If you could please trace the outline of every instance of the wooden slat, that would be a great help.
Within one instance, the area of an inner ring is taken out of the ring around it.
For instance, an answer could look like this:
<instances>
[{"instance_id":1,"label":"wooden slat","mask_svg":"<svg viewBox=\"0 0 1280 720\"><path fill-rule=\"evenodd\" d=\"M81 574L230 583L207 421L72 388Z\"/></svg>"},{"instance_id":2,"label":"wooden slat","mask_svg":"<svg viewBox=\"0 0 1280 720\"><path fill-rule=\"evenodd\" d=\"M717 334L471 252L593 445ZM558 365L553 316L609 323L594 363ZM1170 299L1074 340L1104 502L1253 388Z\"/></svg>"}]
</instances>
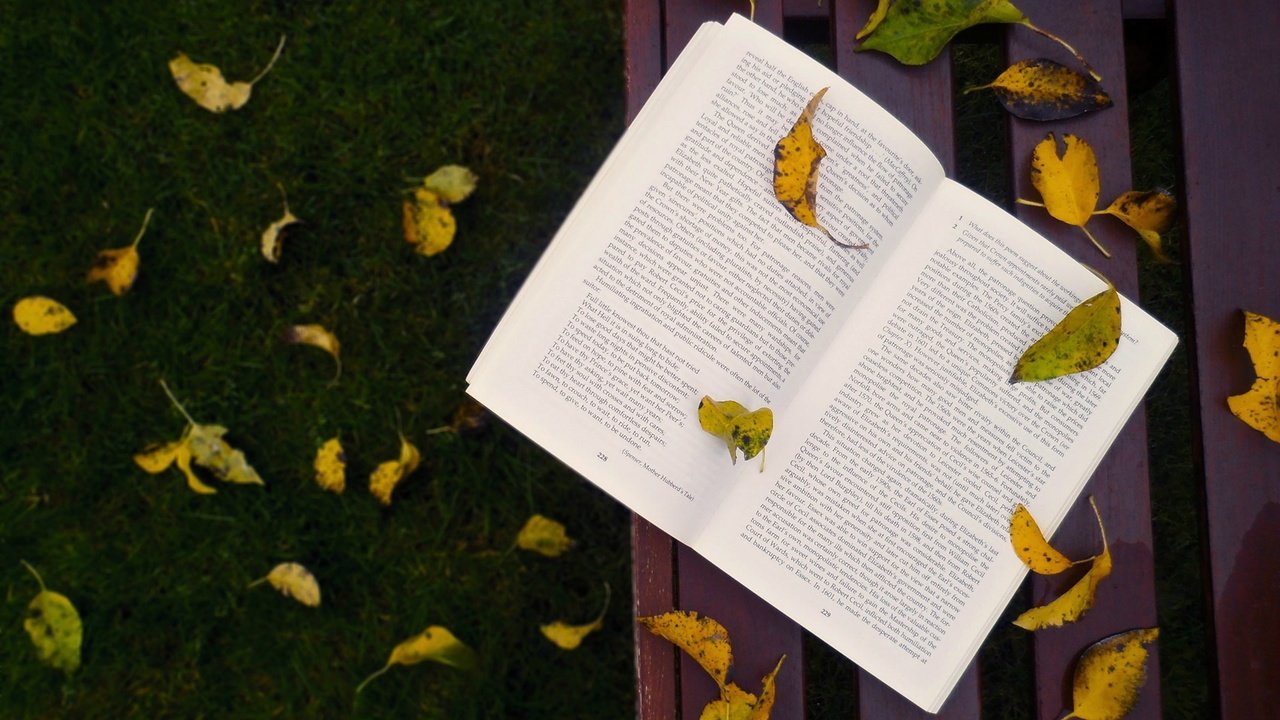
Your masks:
<instances>
[{"instance_id":1,"label":"wooden slat","mask_svg":"<svg viewBox=\"0 0 1280 720\"><path fill-rule=\"evenodd\" d=\"M628 124L632 121L659 81L664 70L660 0L624 0L624 67L626 86L626 116Z\"/></svg>"},{"instance_id":2,"label":"wooden slat","mask_svg":"<svg viewBox=\"0 0 1280 720\"><path fill-rule=\"evenodd\" d=\"M1280 223L1280 144L1275 131L1276 91L1280 86L1280 64L1262 48L1274 49L1280 26L1280 4L1267 0L1213 3L1173 0L1184 175L1181 193L1185 215L1184 260L1188 262L1193 304L1193 363L1196 381L1198 455L1204 478L1211 594L1221 717L1227 720L1276 716L1280 703L1280 566L1274 545L1280 537L1280 447L1230 415L1224 398L1247 391L1255 376L1242 347L1242 308L1280 319L1280 253L1276 253L1276 233Z\"/></svg>"},{"instance_id":3,"label":"wooden slat","mask_svg":"<svg viewBox=\"0 0 1280 720\"><path fill-rule=\"evenodd\" d=\"M1034 635L1037 688L1037 718L1058 719L1070 706L1071 673L1078 653L1095 641L1113 633L1157 624L1149 497L1145 414L1140 410L1131 418L1085 489L1096 498L1104 519L1114 559L1113 574L1100 585L1096 604L1083 620L1062 628L1042 630ZM1017 5L1039 26L1064 37L1103 75L1103 83L1115 102L1113 108L1061 122L1041 123L1011 119L1014 190L1019 197L1040 200L1029 179L1031 149L1052 130L1059 139L1068 132L1087 140L1097 152L1102 186L1100 203L1103 207L1117 195L1132 188L1130 161L1121 6L1112 0L1083 0L1066 4L1055 0L1024 0ZM1019 206L1017 215L1079 260L1105 273L1128 298L1137 299L1137 243L1133 232L1109 217L1098 217L1089 223L1090 230L1113 255L1108 261L1092 246L1080 230L1051 219L1043 209ZM1083 500L1074 507L1052 540L1073 558L1095 553L1100 541L1092 512ZM1078 64L1057 44L1018 26L1009 30L1007 46L1010 61L1046 56L1073 67ZM1147 680L1138 703L1128 718L1160 718L1159 650L1154 648L1149 660ZM1075 577L1060 579L1036 576L1032 583L1032 601L1039 605L1059 594Z\"/></svg>"},{"instance_id":4,"label":"wooden slat","mask_svg":"<svg viewBox=\"0 0 1280 720\"><path fill-rule=\"evenodd\" d=\"M749 8L748 0L666 0L665 5L665 37L668 66L675 59L701 24L707 21L726 22L732 13L748 16ZM778 35L782 35L783 13L783 0L757 0L754 22Z\"/></svg>"}]
</instances>

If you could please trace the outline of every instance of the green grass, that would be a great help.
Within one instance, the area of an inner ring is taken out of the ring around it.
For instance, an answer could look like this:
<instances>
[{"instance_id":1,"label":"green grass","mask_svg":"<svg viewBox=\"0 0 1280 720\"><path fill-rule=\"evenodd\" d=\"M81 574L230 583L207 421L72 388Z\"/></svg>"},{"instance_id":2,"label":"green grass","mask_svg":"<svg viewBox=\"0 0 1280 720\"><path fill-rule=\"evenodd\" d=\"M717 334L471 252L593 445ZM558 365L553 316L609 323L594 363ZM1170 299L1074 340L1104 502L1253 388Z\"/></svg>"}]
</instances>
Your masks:
<instances>
[{"instance_id":1,"label":"green grass","mask_svg":"<svg viewBox=\"0 0 1280 720\"><path fill-rule=\"evenodd\" d=\"M632 706L626 512L501 425L477 436L428 435L463 397L465 373L510 297L621 129L622 86L618 7L589 0L550 4L481 0L465 3L43 3L0 0L0 305L37 293L58 298L77 314L80 323L63 335L28 338L7 320L0 331L0 458L0 716L33 718L284 717L622 717ZM212 498L191 494L176 470L149 477L130 458L149 443L177 438L185 423L159 389L163 377L197 420L222 424L267 482L266 488L221 486ZM400 204L411 181L446 163L468 164L481 178L478 192L455 208L460 231L453 247L434 259L417 256L401 238ZM68 680L38 664L19 623L37 588L18 562L25 558L79 607L86 627L83 668ZM290 37L283 56L241 111L211 115L177 92L165 64L178 51L220 66L230 79L248 79L266 62L280 34ZM446 625L479 652L482 668L472 675L436 664L395 669L354 698L355 684L382 665L394 644L432 624ZM96 251L129 243L148 208L155 208L135 289L120 299L83 279ZM521 524L534 511L564 520L579 545L555 561L509 549ZM313 611L249 582L286 559L310 566L324 589L324 606ZM423 450L423 464L384 510L364 489L373 466L397 455L401 431ZM615 590L605 629L569 654L542 639L537 625L556 619L587 621L597 613L607 581ZM322 440L337 435L347 448L349 488L343 497L322 492L311 482L311 458ZM337 386L328 356L278 340L284 326L320 322L342 338L344 370ZM270 266L258 255L258 234L281 213L278 182L304 224L287 233L281 264Z\"/></svg>"}]
</instances>

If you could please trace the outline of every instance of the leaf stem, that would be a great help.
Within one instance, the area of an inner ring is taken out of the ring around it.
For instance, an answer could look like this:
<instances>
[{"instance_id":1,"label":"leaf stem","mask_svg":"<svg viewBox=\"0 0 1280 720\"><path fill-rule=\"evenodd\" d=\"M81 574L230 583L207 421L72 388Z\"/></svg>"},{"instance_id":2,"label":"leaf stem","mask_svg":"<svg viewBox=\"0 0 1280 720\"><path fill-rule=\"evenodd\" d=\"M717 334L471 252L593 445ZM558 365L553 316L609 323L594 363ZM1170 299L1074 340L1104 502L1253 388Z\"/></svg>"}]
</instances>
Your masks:
<instances>
[{"instance_id":1,"label":"leaf stem","mask_svg":"<svg viewBox=\"0 0 1280 720\"><path fill-rule=\"evenodd\" d=\"M1018 198L1014 201L1018 204L1031 206L1038 207L1046 207L1043 203L1027 200L1022 198Z\"/></svg>"},{"instance_id":2,"label":"leaf stem","mask_svg":"<svg viewBox=\"0 0 1280 720\"><path fill-rule=\"evenodd\" d=\"M253 86L268 73L280 56L285 45L286 37L283 33L277 47L272 57L266 67L248 83Z\"/></svg>"},{"instance_id":3,"label":"leaf stem","mask_svg":"<svg viewBox=\"0 0 1280 720\"><path fill-rule=\"evenodd\" d=\"M369 682L388 671L393 665L389 663L381 669L372 674L357 686L355 693L358 695Z\"/></svg>"},{"instance_id":4,"label":"leaf stem","mask_svg":"<svg viewBox=\"0 0 1280 720\"><path fill-rule=\"evenodd\" d=\"M1080 225L1081 230L1083 231L1090 240L1100 251L1106 258L1112 258L1111 254L1107 251L1084 225Z\"/></svg>"},{"instance_id":5,"label":"leaf stem","mask_svg":"<svg viewBox=\"0 0 1280 720\"><path fill-rule=\"evenodd\" d=\"M1102 77L1087 61L1077 50L1061 38L1034 25L1028 18L1024 18L1020 23L1035 32L1045 37L1057 42L1069 51L1081 64L1089 73L1092 78L1097 81L1101 81Z\"/></svg>"},{"instance_id":6,"label":"leaf stem","mask_svg":"<svg viewBox=\"0 0 1280 720\"><path fill-rule=\"evenodd\" d=\"M592 624L597 623L602 621L610 603L611 597L611 588L608 582L604 582L605 594L605 600L602 608L599 614Z\"/></svg>"},{"instance_id":7,"label":"leaf stem","mask_svg":"<svg viewBox=\"0 0 1280 720\"><path fill-rule=\"evenodd\" d=\"M756 9L756 0L748 0L750 8L749 17L750 22L754 22L754 18Z\"/></svg>"},{"instance_id":8,"label":"leaf stem","mask_svg":"<svg viewBox=\"0 0 1280 720\"><path fill-rule=\"evenodd\" d=\"M167 396L192 426L197 424L170 390L163 378L159 379L159 383Z\"/></svg>"},{"instance_id":9,"label":"leaf stem","mask_svg":"<svg viewBox=\"0 0 1280 720\"><path fill-rule=\"evenodd\" d=\"M145 233L147 229L154 210L154 208L149 208L145 214L143 223L137 235L130 246L136 248Z\"/></svg>"},{"instance_id":10,"label":"leaf stem","mask_svg":"<svg viewBox=\"0 0 1280 720\"><path fill-rule=\"evenodd\" d=\"M1104 526L1103 525L1100 513L1094 498L1091 494L1089 497L1090 506L1091 505L1098 523L1104 547L1104 552L1106 551L1107 545L1107 540Z\"/></svg>"},{"instance_id":11,"label":"leaf stem","mask_svg":"<svg viewBox=\"0 0 1280 720\"><path fill-rule=\"evenodd\" d=\"M34 576L38 583L42 592L46 592L47 588L43 582L42 578L35 568L24 560L20 558L20 563Z\"/></svg>"}]
</instances>

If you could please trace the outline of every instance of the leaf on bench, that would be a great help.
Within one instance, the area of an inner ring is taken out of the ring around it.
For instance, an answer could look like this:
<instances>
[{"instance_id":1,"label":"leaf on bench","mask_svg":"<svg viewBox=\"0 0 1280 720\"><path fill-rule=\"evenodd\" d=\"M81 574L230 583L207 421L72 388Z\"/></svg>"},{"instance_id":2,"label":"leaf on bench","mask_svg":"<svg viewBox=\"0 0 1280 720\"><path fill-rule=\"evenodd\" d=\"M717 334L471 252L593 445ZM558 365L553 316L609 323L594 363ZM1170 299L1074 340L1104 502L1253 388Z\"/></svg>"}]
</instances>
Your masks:
<instances>
[{"instance_id":1,"label":"leaf on bench","mask_svg":"<svg viewBox=\"0 0 1280 720\"><path fill-rule=\"evenodd\" d=\"M1148 245L1157 260L1164 263L1170 262L1162 248L1161 234L1167 231L1173 224L1177 207L1176 199L1167 191L1158 189L1153 191L1127 191L1116 198L1106 209L1097 212L1094 214L1110 214L1138 232L1143 241Z\"/></svg>"},{"instance_id":2,"label":"leaf on bench","mask_svg":"<svg viewBox=\"0 0 1280 720\"><path fill-rule=\"evenodd\" d=\"M1020 61L1010 66L991 83L966 89L965 93L990 88L1007 111L1020 118L1039 121L1061 120L1112 106L1112 100L1097 80L1045 57Z\"/></svg>"},{"instance_id":3,"label":"leaf on bench","mask_svg":"<svg viewBox=\"0 0 1280 720\"><path fill-rule=\"evenodd\" d=\"M725 687L733 665L732 647L727 630L717 621L708 617L699 617L697 612L672 611L658 615L636 618L640 623L652 633L671 642L683 650L699 664L716 682L721 689Z\"/></svg>"},{"instance_id":4,"label":"leaf on bench","mask_svg":"<svg viewBox=\"0 0 1280 720\"><path fill-rule=\"evenodd\" d=\"M1083 720L1122 720L1137 702L1139 692L1146 679L1146 661L1148 653L1144 645L1157 641L1159 630L1154 627L1128 631L1104 638L1086 649L1078 660L1073 680L1073 711L1062 719L1076 718Z\"/></svg>"},{"instance_id":5,"label":"leaf on bench","mask_svg":"<svg viewBox=\"0 0 1280 720\"><path fill-rule=\"evenodd\" d=\"M1274 442L1280 443L1280 323L1266 316L1244 310L1245 320L1245 334L1243 343L1250 356L1257 378L1247 393L1228 397L1227 402L1232 414Z\"/></svg>"},{"instance_id":6,"label":"leaf on bench","mask_svg":"<svg viewBox=\"0 0 1280 720\"><path fill-rule=\"evenodd\" d=\"M1059 626L1076 621L1083 616L1093 605L1098 585L1112 572L1112 561L1101 517L1094 499L1090 497L1089 501L1097 519L1103 543L1103 552L1095 557L1089 571L1067 591L1051 602L1043 606L1033 608L1021 614L1013 623L1019 627L1033 631L1048 627Z\"/></svg>"},{"instance_id":7,"label":"leaf on bench","mask_svg":"<svg viewBox=\"0 0 1280 720\"><path fill-rule=\"evenodd\" d=\"M1059 573L1079 563L1068 558L1048 543L1034 518L1024 505L1018 503L1010 520L1010 530L1011 542L1016 555L1034 572L1047 575Z\"/></svg>"}]
</instances>

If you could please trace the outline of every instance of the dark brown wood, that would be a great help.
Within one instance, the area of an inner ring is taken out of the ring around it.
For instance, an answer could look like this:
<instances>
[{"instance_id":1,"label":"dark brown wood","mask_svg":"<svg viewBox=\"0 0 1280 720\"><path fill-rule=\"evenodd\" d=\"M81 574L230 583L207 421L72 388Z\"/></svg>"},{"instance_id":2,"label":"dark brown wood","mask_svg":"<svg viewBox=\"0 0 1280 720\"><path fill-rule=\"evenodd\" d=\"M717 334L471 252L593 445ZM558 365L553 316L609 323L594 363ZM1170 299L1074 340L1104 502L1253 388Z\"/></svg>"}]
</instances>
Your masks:
<instances>
[{"instance_id":1,"label":"dark brown wood","mask_svg":"<svg viewBox=\"0 0 1280 720\"><path fill-rule=\"evenodd\" d=\"M1188 263L1193 309L1193 358L1199 463L1204 475L1210 585L1221 718L1228 720L1276 716L1280 703L1280 564L1274 544L1280 537L1280 446L1237 420L1227 409L1225 397L1247 391L1255 377L1242 343L1242 308L1280 319L1280 254L1276 250L1276 230L1280 225L1280 146L1274 128L1280 82L1280 64L1264 54L1280 31L1280 6L1271 0L1245 0L1223 4L1173 0L1184 178L1180 194L1185 213L1184 260Z\"/></svg>"},{"instance_id":2,"label":"dark brown wood","mask_svg":"<svg viewBox=\"0 0 1280 720\"><path fill-rule=\"evenodd\" d=\"M1037 689L1037 717L1047 720L1059 718L1070 705L1071 678L1076 657L1086 646L1114 632L1157 625L1148 477L1145 413L1139 411L1130 419L1086 487L1100 507L1113 554L1113 573L1100 585L1095 606L1081 621L1059 628L1040 630L1034 637ZM1065 37L1103 75L1103 84L1116 103L1112 108L1060 122L1047 124L1011 119L1011 157L1015 194L1026 199L1041 199L1028 178L1032 148L1052 130L1060 141L1065 132L1085 139L1096 151L1102 186L1099 205L1103 207L1123 191L1132 190L1121 8L1114 0L1083 0L1066 4L1052 0L1024 0L1017 5L1039 26ZM1016 215L1076 258L1106 275L1130 299L1138 298L1137 267L1138 242L1133 231L1109 217L1097 216L1087 226L1114 257L1106 260L1079 229L1053 219L1041 208L1019 206ZM1100 540L1092 511L1082 497L1052 539L1070 557L1086 557L1098 551ZM1010 62L1033 57L1049 57L1072 67L1079 64L1059 45L1020 26L1009 29L1007 46ZM1159 649L1153 648L1140 700L1128 718L1160 718ZM1062 579L1037 576L1032 580L1032 600L1037 606L1057 596L1079 573Z\"/></svg>"},{"instance_id":3,"label":"dark brown wood","mask_svg":"<svg viewBox=\"0 0 1280 720\"><path fill-rule=\"evenodd\" d=\"M665 5L665 38L668 67L678 55L701 24L708 21L726 22L733 12L748 17L750 10L749 0L669 0ZM754 21L759 25L768 29L778 35L782 35L783 13L783 0L757 0Z\"/></svg>"},{"instance_id":4,"label":"dark brown wood","mask_svg":"<svg viewBox=\"0 0 1280 720\"><path fill-rule=\"evenodd\" d=\"M675 566L674 543L670 537L641 517L632 514L632 547L633 613L636 618L670 611L675 605ZM636 701L637 717L649 720L673 720L677 718L677 703L679 662L677 649L670 643L652 634L636 622L634 629L637 697Z\"/></svg>"},{"instance_id":5,"label":"dark brown wood","mask_svg":"<svg viewBox=\"0 0 1280 720\"><path fill-rule=\"evenodd\" d=\"M624 0L624 67L626 87L626 116L628 124L633 120L658 83L664 71L661 12L660 0Z\"/></svg>"}]
</instances>

